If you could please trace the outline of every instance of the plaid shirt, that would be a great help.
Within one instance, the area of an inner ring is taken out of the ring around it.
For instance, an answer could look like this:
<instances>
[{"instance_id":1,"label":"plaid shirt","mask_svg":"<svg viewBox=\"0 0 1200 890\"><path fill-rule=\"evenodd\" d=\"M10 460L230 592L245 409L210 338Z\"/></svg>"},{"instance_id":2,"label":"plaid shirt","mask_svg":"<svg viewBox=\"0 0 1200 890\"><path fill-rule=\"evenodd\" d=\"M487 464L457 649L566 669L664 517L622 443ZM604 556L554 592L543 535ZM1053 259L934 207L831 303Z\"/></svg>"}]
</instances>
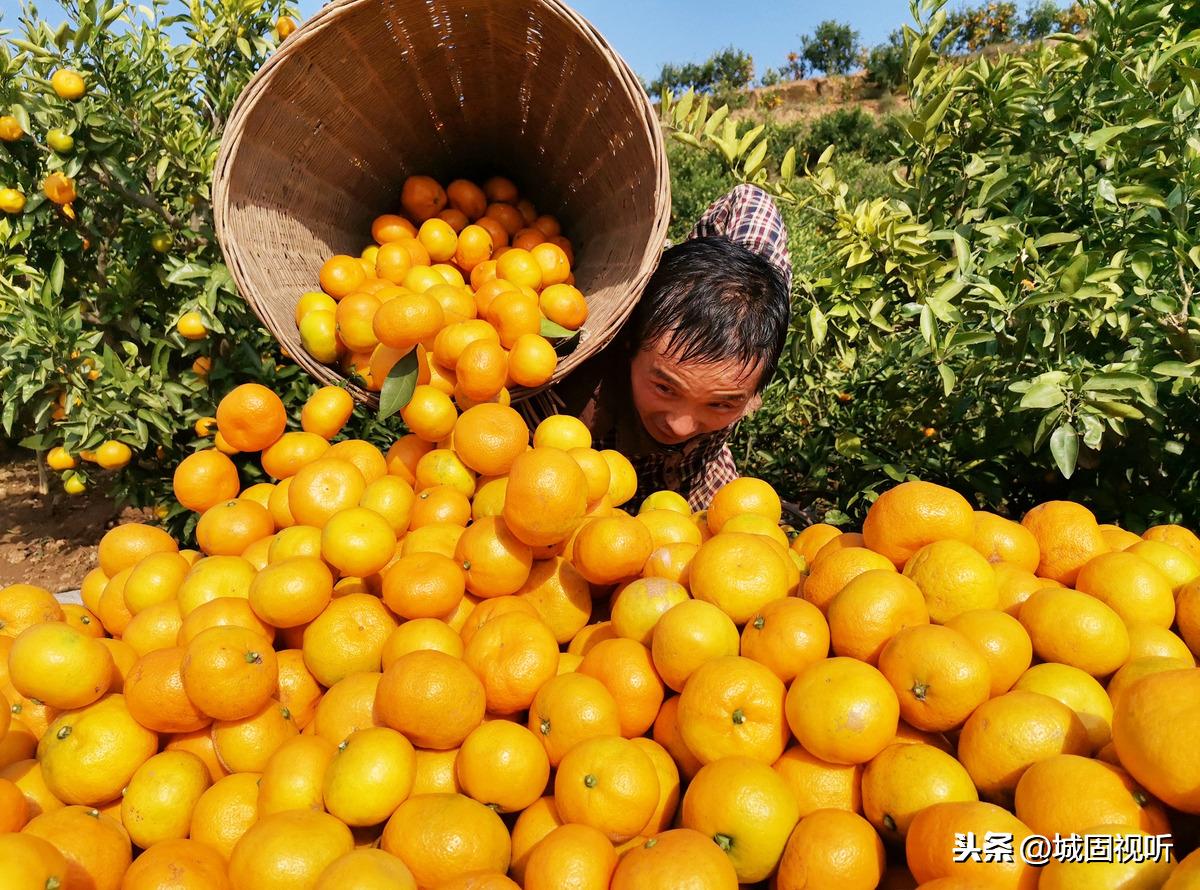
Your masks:
<instances>
[{"instance_id":1,"label":"plaid shirt","mask_svg":"<svg viewBox=\"0 0 1200 890\"><path fill-rule=\"evenodd\" d=\"M616 350L609 348L583 366L559 386L536 395L520 407L532 425L554 413L575 412L593 431L595 449L615 449L629 457L637 473L638 488L633 507L654 491L669 490L681 493L694 510L706 509L718 488L739 477L728 442L733 427L698 436L676 447L650 443L633 410L628 391L628 355L608 355ZM781 272L790 292L792 270L783 218L771 197L757 186L742 183L708 207L688 237L724 237L762 256Z\"/></svg>"}]
</instances>

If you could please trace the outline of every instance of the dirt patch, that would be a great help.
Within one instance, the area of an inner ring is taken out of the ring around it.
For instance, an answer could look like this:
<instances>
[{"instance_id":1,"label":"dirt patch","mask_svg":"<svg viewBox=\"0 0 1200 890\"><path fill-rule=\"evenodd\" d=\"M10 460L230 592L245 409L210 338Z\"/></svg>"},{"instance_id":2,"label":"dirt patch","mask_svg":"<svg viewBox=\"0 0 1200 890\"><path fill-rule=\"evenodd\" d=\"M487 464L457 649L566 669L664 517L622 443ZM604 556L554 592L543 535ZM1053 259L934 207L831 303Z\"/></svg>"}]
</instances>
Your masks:
<instances>
[{"instance_id":1,"label":"dirt patch","mask_svg":"<svg viewBox=\"0 0 1200 890\"><path fill-rule=\"evenodd\" d=\"M54 473L50 474L50 494L44 497L39 494L37 462L28 450L0 450L0 587L19 582L35 584L56 592L77 588L88 570L96 566L96 546L106 530L118 524L147 520L146 512L131 508L119 511L112 499L99 492L89 491L77 496L69 496L62 492Z\"/></svg>"}]
</instances>

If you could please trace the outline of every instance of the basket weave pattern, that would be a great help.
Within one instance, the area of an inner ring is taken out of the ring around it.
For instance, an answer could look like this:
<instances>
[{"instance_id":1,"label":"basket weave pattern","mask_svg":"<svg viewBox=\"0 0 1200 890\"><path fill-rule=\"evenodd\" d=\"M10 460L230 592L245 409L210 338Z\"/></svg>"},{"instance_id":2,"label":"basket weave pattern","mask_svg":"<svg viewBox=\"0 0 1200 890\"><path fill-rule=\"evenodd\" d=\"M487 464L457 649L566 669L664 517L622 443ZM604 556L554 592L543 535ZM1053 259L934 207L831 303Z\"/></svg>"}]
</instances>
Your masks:
<instances>
[{"instance_id":1,"label":"basket weave pattern","mask_svg":"<svg viewBox=\"0 0 1200 890\"><path fill-rule=\"evenodd\" d=\"M288 353L321 383L338 383L343 374L309 356L301 345L293 314L300 294L315 288L320 265L336 252L357 255L367 241L373 217L398 210L400 189L406 176L425 173L440 180L508 175L542 212L557 215L577 254L576 282L589 301L589 318L572 352L560 359L554 383L610 341L628 316L658 260L670 215L669 178L657 117L635 75L588 22L557 0L336 0L316 13L257 73L239 99L224 133L212 189L217 236L240 293ZM356 400L376 406L378 395L349 383Z\"/></svg>"}]
</instances>

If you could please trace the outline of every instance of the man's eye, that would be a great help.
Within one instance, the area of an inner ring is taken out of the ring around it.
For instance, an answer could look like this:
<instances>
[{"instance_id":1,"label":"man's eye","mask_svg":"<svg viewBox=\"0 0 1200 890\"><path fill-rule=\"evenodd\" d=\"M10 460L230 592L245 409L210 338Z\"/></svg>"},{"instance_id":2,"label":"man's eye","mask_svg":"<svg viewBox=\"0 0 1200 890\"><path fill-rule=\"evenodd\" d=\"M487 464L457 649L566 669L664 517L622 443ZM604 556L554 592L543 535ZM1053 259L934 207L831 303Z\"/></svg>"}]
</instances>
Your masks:
<instances>
[{"instance_id":1,"label":"man's eye","mask_svg":"<svg viewBox=\"0 0 1200 890\"><path fill-rule=\"evenodd\" d=\"M715 410L724 411L732 410L734 406L732 404L725 402L720 402L718 403L711 403L709 407Z\"/></svg>"},{"instance_id":2,"label":"man's eye","mask_svg":"<svg viewBox=\"0 0 1200 890\"><path fill-rule=\"evenodd\" d=\"M662 383L656 383L655 386L657 392L662 395L669 395L673 392L670 387Z\"/></svg>"}]
</instances>

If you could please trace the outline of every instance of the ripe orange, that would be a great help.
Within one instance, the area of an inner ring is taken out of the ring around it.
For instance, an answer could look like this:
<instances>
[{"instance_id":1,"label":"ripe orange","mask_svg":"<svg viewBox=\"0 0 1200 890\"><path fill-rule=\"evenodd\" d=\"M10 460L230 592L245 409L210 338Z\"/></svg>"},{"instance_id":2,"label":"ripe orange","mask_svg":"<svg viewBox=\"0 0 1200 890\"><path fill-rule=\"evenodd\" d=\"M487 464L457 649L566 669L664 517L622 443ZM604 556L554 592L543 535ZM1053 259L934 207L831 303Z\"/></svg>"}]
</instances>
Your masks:
<instances>
[{"instance_id":1,"label":"ripe orange","mask_svg":"<svg viewBox=\"0 0 1200 890\"><path fill-rule=\"evenodd\" d=\"M273 626L282 628L298 626L313 620L322 612L333 596L333 576L324 562L311 556L295 556L270 564L256 575L249 589L249 605L259 617Z\"/></svg>"},{"instance_id":2,"label":"ripe orange","mask_svg":"<svg viewBox=\"0 0 1200 890\"><path fill-rule=\"evenodd\" d=\"M930 745L899 743L888 746L867 764L862 776L862 792L863 814L882 837L892 840L903 840L913 819L924 808L947 801L975 801L979 797L965 768L949 754Z\"/></svg>"},{"instance_id":3,"label":"ripe orange","mask_svg":"<svg viewBox=\"0 0 1200 890\"><path fill-rule=\"evenodd\" d=\"M1196 778L1198 771L1193 747L1177 748L1179 742L1197 729L1196 691L1200 686L1200 669L1192 668L1187 670L1169 671L1147 676L1131 686L1119 699L1113 717L1113 738L1121 763L1135 779L1166 804L1186 812L1194 812L1200 809L1200 795Z\"/></svg>"},{"instance_id":4,"label":"ripe orange","mask_svg":"<svg viewBox=\"0 0 1200 890\"><path fill-rule=\"evenodd\" d=\"M842 532L834 526L823 523L817 523L801 530L791 542L791 548L801 554L805 559L807 564L811 566L817 554L826 543L840 536Z\"/></svg>"},{"instance_id":5,"label":"ripe orange","mask_svg":"<svg viewBox=\"0 0 1200 890\"><path fill-rule=\"evenodd\" d=\"M412 874L399 858L379 849L359 848L341 856L324 869L313 886L313 890L340 890L351 887L361 890L418 890Z\"/></svg>"},{"instance_id":6,"label":"ripe orange","mask_svg":"<svg viewBox=\"0 0 1200 890\"><path fill-rule=\"evenodd\" d=\"M875 668L850 658L834 657L808 666L799 673L789 689L785 702L786 721L799 742L813 755L835 764L865 763L879 753L894 737L899 721L899 701L887 679Z\"/></svg>"},{"instance_id":7,"label":"ripe orange","mask_svg":"<svg viewBox=\"0 0 1200 890\"><path fill-rule=\"evenodd\" d=\"M338 512L329 518L322 532L321 554L323 559L343 575L364 578L371 576L383 569L391 559L396 549L396 536L387 520L378 513L365 507L352 507Z\"/></svg>"},{"instance_id":8,"label":"ripe orange","mask_svg":"<svg viewBox=\"0 0 1200 890\"><path fill-rule=\"evenodd\" d=\"M575 539L573 549L573 561L580 574L592 584L601 585L613 584L638 576L653 549L653 540L646 525L631 517L623 516L593 518L581 527ZM693 575L693 590L696 590L696 575ZM706 598L697 592L697 598Z\"/></svg>"},{"instance_id":9,"label":"ripe orange","mask_svg":"<svg viewBox=\"0 0 1200 890\"><path fill-rule=\"evenodd\" d=\"M530 252L534 260L540 268L542 284L545 287L563 284L568 280L571 274L571 265L569 257L561 247L549 241L545 241L534 246Z\"/></svg>"},{"instance_id":10,"label":"ripe orange","mask_svg":"<svg viewBox=\"0 0 1200 890\"><path fill-rule=\"evenodd\" d=\"M439 618L451 612L461 600L465 591L465 577L460 564L438 553L417 553L400 558L385 571L383 582L383 599L388 608L404 619L427 618Z\"/></svg>"},{"instance_id":11,"label":"ripe orange","mask_svg":"<svg viewBox=\"0 0 1200 890\"><path fill-rule=\"evenodd\" d=\"M837 887L843 890L865 890L882 885L886 861L882 841L861 816L839 810L819 810L802 819L789 838L780 861L777 883L779 890L802 890L807 887Z\"/></svg>"},{"instance_id":12,"label":"ripe orange","mask_svg":"<svg viewBox=\"0 0 1200 890\"><path fill-rule=\"evenodd\" d=\"M1029 668L1032 660L1032 643L1028 634L1017 619L999 610L974 610L960 614L946 623L946 627L959 632L978 647L987 662L991 685L990 695L994 697L1008 691L1022 674Z\"/></svg>"},{"instance_id":13,"label":"ripe orange","mask_svg":"<svg viewBox=\"0 0 1200 890\"><path fill-rule=\"evenodd\" d=\"M274 443L283 433L286 426L286 413L280 397L263 385L250 383L240 385L226 395L217 406L216 416L220 433L229 444L241 451L255 452L264 450Z\"/></svg>"},{"instance_id":14,"label":"ripe orange","mask_svg":"<svg viewBox=\"0 0 1200 890\"><path fill-rule=\"evenodd\" d=\"M618 859L611 841L597 829L581 824L567 824L555 828L530 851L523 870L523 887L527 890L608 890Z\"/></svg>"},{"instance_id":15,"label":"ripe orange","mask_svg":"<svg viewBox=\"0 0 1200 890\"><path fill-rule=\"evenodd\" d=\"M1033 764L1024 773L1016 788L1015 814L1036 833L1047 835L1081 833L1091 826L1099 824L1124 825L1151 833L1170 833L1164 810L1119 767L1075 755L1057 755Z\"/></svg>"},{"instance_id":16,"label":"ripe orange","mask_svg":"<svg viewBox=\"0 0 1200 890\"><path fill-rule=\"evenodd\" d=\"M1025 862L1021 856L1015 855L1012 862L986 862L968 857L959 862L954 850L956 835L971 832L979 839L989 835L1012 835L1014 850L1021 850L1024 839L1033 833L1026 825L1006 810L991 803L962 801L935 804L919 812L911 822L905 844L907 863L913 875L922 885L942 879L955 878L976 887L979 882L1008 890L1037 890L1040 869Z\"/></svg>"},{"instance_id":17,"label":"ripe orange","mask_svg":"<svg viewBox=\"0 0 1200 890\"><path fill-rule=\"evenodd\" d=\"M775 762L785 750L788 736L784 713L785 688L783 682L768 668L752 660L738 656L725 656L708 661L693 672L680 697L678 719L683 741L703 764L734 756L753 759L769 765Z\"/></svg>"},{"instance_id":18,"label":"ripe orange","mask_svg":"<svg viewBox=\"0 0 1200 890\"><path fill-rule=\"evenodd\" d=\"M677 692L682 691L688 679L704 664L714 659L738 654L740 642L737 629L732 620L712 604L696 600L686 600L668 609L654 626L651 643L651 648L654 666L665 684Z\"/></svg>"},{"instance_id":19,"label":"ripe orange","mask_svg":"<svg viewBox=\"0 0 1200 890\"><path fill-rule=\"evenodd\" d=\"M931 621L941 624L963 612L975 609L992 609L998 606L999 596L994 570L984 557L960 540L940 540L927 545L913 554L904 567L904 574L916 583L925 598Z\"/></svg>"},{"instance_id":20,"label":"ripe orange","mask_svg":"<svg viewBox=\"0 0 1200 890\"><path fill-rule=\"evenodd\" d=\"M536 332L521 333L513 341L508 359L508 370L509 378L512 382L525 387L538 387L550 381L557 365L558 357L551 343Z\"/></svg>"},{"instance_id":21,"label":"ripe orange","mask_svg":"<svg viewBox=\"0 0 1200 890\"><path fill-rule=\"evenodd\" d=\"M317 434L328 441L339 433L353 412L353 398L344 388L333 386L323 386L311 395L305 403L301 413L301 426L304 431Z\"/></svg>"},{"instance_id":22,"label":"ripe orange","mask_svg":"<svg viewBox=\"0 0 1200 890\"><path fill-rule=\"evenodd\" d=\"M496 617L478 629L466 644L463 660L483 681L488 712L501 715L512 714L529 708L538 689L556 673L558 660L558 643L549 629L537 618L516 611Z\"/></svg>"},{"instance_id":23,"label":"ripe orange","mask_svg":"<svg viewBox=\"0 0 1200 890\"><path fill-rule=\"evenodd\" d=\"M577 670L580 673L600 680L612 695L617 705L621 735L631 738L642 735L652 726L666 693L661 680L654 669L650 653L646 647L631 640L614 638L599 640L587 650Z\"/></svg>"},{"instance_id":24,"label":"ripe orange","mask_svg":"<svg viewBox=\"0 0 1200 890\"><path fill-rule=\"evenodd\" d=\"M501 813L521 812L540 798L550 777L550 761L539 737L522 725L504 720L494 720L484 723L471 732L463 742L456 759L456 774L463 793Z\"/></svg>"},{"instance_id":25,"label":"ripe orange","mask_svg":"<svg viewBox=\"0 0 1200 890\"><path fill-rule=\"evenodd\" d=\"M801 818L819 809L835 808L853 812L862 812L861 783L863 768L861 764L844 765L827 763L809 754L801 745L793 745L771 766L789 785L799 804Z\"/></svg>"},{"instance_id":26,"label":"ripe orange","mask_svg":"<svg viewBox=\"0 0 1200 890\"><path fill-rule=\"evenodd\" d=\"M727 521L735 516L747 513L760 515L778 524L781 514L781 504L778 496L768 483L751 477L742 477L724 485L716 492L709 507L707 516L709 529L715 534L720 532Z\"/></svg>"},{"instance_id":27,"label":"ripe orange","mask_svg":"<svg viewBox=\"0 0 1200 890\"><path fill-rule=\"evenodd\" d=\"M138 523L129 523L111 528L101 539L98 551L99 567L110 579L123 569L131 568L147 555L162 551L178 551L178 544L169 534L160 528ZM14 585L0 592L0 603L4 602L6 592L22 589L28 585ZM45 618L40 620L61 620L61 613L51 618ZM0 611L0 621L4 617Z\"/></svg>"},{"instance_id":28,"label":"ripe orange","mask_svg":"<svg viewBox=\"0 0 1200 890\"><path fill-rule=\"evenodd\" d=\"M829 633L834 653L855 658L873 665L878 663L879 655L886 643L903 628L928 623L929 614L919 587L910 579L889 568L885 570L871 570L858 575L849 582L830 600L827 610Z\"/></svg>"},{"instance_id":29,"label":"ripe orange","mask_svg":"<svg viewBox=\"0 0 1200 890\"><path fill-rule=\"evenodd\" d=\"M454 427L458 416L457 410L447 394L427 384L416 387L409 402L401 411L401 415L409 430L420 439L426 442L438 442L445 438Z\"/></svg>"},{"instance_id":30,"label":"ripe orange","mask_svg":"<svg viewBox=\"0 0 1200 890\"><path fill-rule=\"evenodd\" d=\"M1070 589L1050 588L1034 592L1021 607L1019 619L1030 635L1034 651L1043 661L1056 662L1077 667L1096 677L1106 676L1119 668L1129 658L1130 646L1128 630L1117 613L1098 599Z\"/></svg>"},{"instance_id":31,"label":"ripe orange","mask_svg":"<svg viewBox=\"0 0 1200 890\"><path fill-rule=\"evenodd\" d=\"M454 557L464 570L466 589L476 596L487 598L514 594L521 589L528 579L532 564L532 553L530 547L514 535L502 517L484 517L468 527L458 540Z\"/></svg>"},{"instance_id":32,"label":"ripe orange","mask_svg":"<svg viewBox=\"0 0 1200 890\"><path fill-rule=\"evenodd\" d=\"M1189 551L1158 540L1144 540L1129 547L1128 552L1146 560L1167 577L1176 591L1192 581L1200 577L1200 559L1194 558Z\"/></svg>"},{"instance_id":33,"label":"ripe orange","mask_svg":"<svg viewBox=\"0 0 1200 890\"><path fill-rule=\"evenodd\" d=\"M563 450L536 447L519 455L511 463L505 494L503 515L507 525L515 536L530 546L544 546L561 542L572 532L586 510L586 477L576 461Z\"/></svg>"},{"instance_id":34,"label":"ripe orange","mask_svg":"<svg viewBox=\"0 0 1200 890\"><path fill-rule=\"evenodd\" d=\"M961 725L990 695L991 679L987 661L977 646L961 633L950 628L934 625L917 625L898 632L880 653L878 668L896 692L902 718L916 728L934 732L946 731Z\"/></svg>"},{"instance_id":35,"label":"ripe orange","mask_svg":"<svg viewBox=\"0 0 1200 890\"><path fill-rule=\"evenodd\" d=\"M209 725L212 718L202 712L187 695L183 684L182 667L185 651L184 647L171 647L148 652L140 657L129 672L124 685L125 702L131 716L143 726L160 733L185 733L201 729Z\"/></svg>"},{"instance_id":36,"label":"ripe orange","mask_svg":"<svg viewBox=\"0 0 1200 890\"><path fill-rule=\"evenodd\" d=\"M783 560L768 541L759 535L732 532L716 536L702 544L690 565L690 587L694 598L715 604L738 624L744 624L769 602L784 598L788 590L788 572ZM590 526L580 534L580 539L589 532ZM595 524L619 520L596 520Z\"/></svg>"},{"instance_id":37,"label":"ripe orange","mask_svg":"<svg viewBox=\"0 0 1200 890\"><path fill-rule=\"evenodd\" d=\"M420 748L446 750L458 747L483 718L486 702L485 686L463 660L437 651L419 650L401 656L385 670L376 695L375 710L379 720L384 724L403 733Z\"/></svg>"},{"instance_id":38,"label":"ripe orange","mask_svg":"<svg viewBox=\"0 0 1200 890\"><path fill-rule=\"evenodd\" d=\"M621 858L613 874L611 890L639 890L646 887L686 886L695 890L737 890L738 877L729 858L716 843L698 831L682 828L659 834L632 848Z\"/></svg>"},{"instance_id":39,"label":"ripe orange","mask_svg":"<svg viewBox=\"0 0 1200 890\"><path fill-rule=\"evenodd\" d=\"M287 432L261 454L262 467L272 478L279 480L293 476L304 466L323 456L330 448L328 441L318 434L309 432Z\"/></svg>"},{"instance_id":40,"label":"ripe orange","mask_svg":"<svg viewBox=\"0 0 1200 890\"><path fill-rule=\"evenodd\" d=\"M15 888L57 888L67 886L68 874L68 864L62 853L46 839L30 833L22 832L0 835L0 861L4 862L6 883Z\"/></svg>"},{"instance_id":41,"label":"ripe orange","mask_svg":"<svg viewBox=\"0 0 1200 890\"><path fill-rule=\"evenodd\" d=\"M325 867L353 849L353 838L347 826L329 814L314 811L292 810L266 816L250 827L234 847L229 860L229 874L234 890L278 890L299 885L312 886Z\"/></svg>"},{"instance_id":42,"label":"ripe orange","mask_svg":"<svg viewBox=\"0 0 1200 890\"><path fill-rule=\"evenodd\" d=\"M974 536L975 515L970 503L955 491L932 483L913 481L899 484L880 495L872 505L863 524L863 538L866 546L890 559L898 568L904 565L914 553L932 542L946 540L970 542Z\"/></svg>"},{"instance_id":43,"label":"ripe orange","mask_svg":"<svg viewBox=\"0 0 1200 890\"><path fill-rule=\"evenodd\" d=\"M357 258L346 255L335 255L324 262L319 272L319 282L322 290L336 300L340 300L359 289L366 282L366 273L361 262Z\"/></svg>"},{"instance_id":44,"label":"ripe orange","mask_svg":"<svg viewBox=\"0 0 1200 890\"><path fill-rule=\"evenodd\" d=\"M240 490L240 483L236 467L226 455L213 448L199 451L188 456L177 466L173 478L173 489L176 499L187 509L202 513L218 503L236 498Z\"/></svg>"},{"instance_id":45,"label":"ripe orange","mask_svg":"<svg viewBox=\"0 0 1200 890\"><path fill-rule=\"evenodd\" d=\"M1200 562L1200 537L1190 530L1178 525L1158 525L1150 527L1143 535L1143 540L1162 542L1176 547L1188 553L1194 559Z\"/></svg>"},{"instance_id":46,"label":"ripe orange","mask_svg":"<svg viewBox=\"0 0 1200 890\"><path fill-rule=\"evenodd\" d=\"M1035 571L1040 561L1040 552L1037 541L1031 532L1020 524L985 511L976 511L973 536L970 542L974 549L992 563L1007 562L1030 572Z\"/></svg>"},{"instance_id":47,"label":"ripe orange","mask_svg":"<svg viewBox=\"0 0 1200 890\"><path fill-rule=\"evenodd\" d=\"M146 848L166 840L188 837L193 809L210 782L208 769L197 755L184 751L165 751L150 758L136 770L122 794L121 821L135 846Z\"/></svg>"},{"instance_id":48,"label":"ripe orange","mask_svg":"<svg viewBox=\"0 0 1200 890\"><path fill-rule=\"evenodd\" d=\"M857 546L852 546L833 550L817 557L804 584L803 598L825 611L834 597L856 577L867 572L896 570L889 559L876 552ZM839 539L833 539L826 547L833 546Z\"/></svg>"},{"instance_id":49,"label":"ripe orange","mask_svg":"<svg viewBox=\"0 0 1200 890\"><path fill-rule=\"evenodd\" d=\"M396 619L374 594L355 592L334 598L321 614L304 628L302 647L306 666L322 685L330 686L350 674L363 671L374 672L380 670L383 646L397 625Z\"/></svg>"},{"instance_id":50,"label":"ripe orange","mask_svg":"<svg viewBox=\"0 0 1200 890\"><path fill-rule=\"evenodd\" d=\"M646 646L650 645L653 632L660 618L672 607L689 599L686 589L677 583L659 578L639 578L618 587L613 595L611 605L611 618L614 630L618 636L634 640Z\"/></svg>"},{"instance_id":51,"label":"ripe orange","mask_svg":"<svg viewBox=\"0 0 1200 890\"><path fill-rule=\"evenodd\" d=\"M239 556L253 543L272 534L275 530L274 522L269 511L257 502L238 498L218 503L202 514L195 528L197 544L206 555Z\"/></svg>"},{"instance_id":52,"label":"ripe orange","mask_svg":"<svg viewBox=\"0 0 1200 890\"><path fill-rule=\"evenodd\" d=\"M498 877L508 870L511 857L511 839L500 817L489 808L463 795L442 793L413 796L400 805L384 828L381 843L384 850L400 858L411 871L420 887L438 888L477 872L495 873Z\"/></svg>"},{"instance_id":53,"label":"ripe orange","mask_svg":"<svg viewBox=\"0 0 1200 890\"><path fill-rule=\"evenodd\" d=\"M388 727L372 727L356 731L340 744L324 775L323 796L325 809L351 827L376 825L386 820L410 793L415 775L416 757L412 744L400 733Z\"/></svg>"},{"instance_id":54,"label":"ripe orange","mask_svg":"<svg viewBox=\"0 0 1200 890\"><path fill-rule=\"evenodd\" d=\"M1085 728L1089 743L1088 751L1096 751L1110 742L1114 700L1110 699L1103 686L1094 678L1080 669L1063 664L1053 663L1042 663L1029 668L1018 679L1013 688L1046 695L1064 704L1074 712Z\"/></svg>"},{"instance_id":55,"label":"ripe orange","mask_svg":"<svg viewBox=\"0 0 1200 890\"><path fill-rule=\"evenodd\" d=\"M113 661L107 649L96 640L62 622L47 622L34 625L21 633L12 643L8 656L9 682L24 696L39 700L54 709L81 708L94 702L108 691L112 681Z\"/></svg>"},{"instance_id":56,"label":"ripe orange","mask_svg":"<svg viewBox=\"0 0 1200 890\"><path fill-rule=\"evenodd\" d=\"M1074 584L1079 571L1090 559L1108 550L1093 514L1085 507L1069 501L1050 501L1034 507L1022 518L1022 525L1032 532L1039 545L1041 557L1036 574L1069 585Z\"/></svg>"},{"instance_id":57,"label":"ripe orange","mask_svg":"<svg viewBox=\"0 0 1200 890\"><path fill-rule=\"evenodd\" d=\"M785 683L790 682L807 665L827 657L830 647L830 629L818 608L802 599L790 597L767 603L748 620L741 636L740 649L741 655L766 666Z\"/></svg>"},{"instance_id":58,"label":"ripe orange","mask_svg":"<svg viewBox=\"0 0 1200 890\"><path fill-rule=\"evenodd\" d=\"M589 825L605 834L611 841L621 842L637 835L653 815L659 798L658 776L653 763L639 747L629 740L611 736L592 738L579 742L565 754L557 769L554 787L555 805L564 821Z\"/></svg>"},{"instance_id":59,"label":"ripe orange","mask_svg":"<svg viewBox=\"0 0 1200 890\"><path fill-rule=\"evenodd\" d=\"M537 614L552 632L560 644L567 643L586 626L591 616L592 604L590 585L569 562L557 556L549 559L534 561L528 578L518 593L519 597L529 603Z\"/></svg>"},{"instance_id":60,"label":"ripe orange","mask_svg":"<svg viewBox=\"0 0 1200 890\"><path fill-rule=\"evenodd\" d=\"M1175 615L1175 605L1172 582L1150 563L1131 552L1100 553L1081 568L1074 586L1079 591L1095 597L1113 609L1126 623L1148 622L1167 629L1172 625Z\"/></svg>"},{"instance_id":61,"label":"ripe orange","mask_svg":"<svg viewBox=\"0 0 1200 890\"><path fill-rule=\"evenodd\" d=\"M1045 695L1017 689L990 700L978 707L965 724L960 735L957 753L959 761L965 766L982 799L1008 803L1021 776L1031 764L1057 754L1086 754L1088 750L1087 732L1075 713L1065 705Z\"/></svg>"},{"instance_id":62,"label":"ripe orange","mask_svg":"<svg viewBox=\"0 0 1200 890\"><path fill-rule=\"evenodd\" d=\"M395 214L382 214L373 221L371 231L373 239L381 245L394 240L407 237L415 237L416 230L412 223L403 217Z\"/></svg>"},{"instance_id":63,"label":"ripe orange","mask_svg":"<svg viewBox=\"0 0 1200 890\"><path fill-rule=\"evenodd\" d=\"M407 216L419 224L435 216L445 208L448 200L447 193L435 179L422 175L414 175L407 178L403 184L400 201Z\"/></svg>"},{"instance_id":64,"label":"ripe orange","mask_svg":"<svg viewBox=\"0 0 1200 890\"><path fill-rule=\"evenodd\" d=\"M51 723L39 742L37 756L46 788L63 803L96 806L116 799L138 767L157 751L158 736L134 721L121 694L109 694L82 709L64 712Z\"/></svg>"},{"instance_id":65,"label":"ripe orange","mask_svg":"<svg viewBox=\"0 0 1200 890\"><path fill-rule=\"evenodd\" d=\"M518 290L500 293L489 302L486 316L487 320L497 331L500 345L510 350L521 336L536 335L540 329L541 315L536 296L532 296L522 291ZM514 250L499 261L498 270L504 270L506 261L512 255L524 252ZM501 280L507 280L519 287L521 283L502 276Z\"/></svg>"},{"instance_id":66,"label":"ripe orange","mask_svg":"<svg viewBox=\"0 0 1200 890\"><path fill-rule=\"evenodd\" d=\"M361 471L349 461L326 457L305 466L292 477L287 489L287 506L296 523L322 529L335 513L358 505L366 488L366 482Z\"/></svg>"},{"instance_id":67,"label":"ripe orange","mask_svg":"<svg viewBox=\"0 0 1200 890\"><path fill-rule=\"evenodd\" d=\"M250 716L259 711L270 699L277 681L277 659L269 641L260 634L246 628L234 626L219 626L204 630L188 643L181 667L183 684L189 698L205 714L219 720L236 720Z\"/></svg>"},{"instance_id":68,"label":"ripe orange","mask_svg":"<svg viewBox=\"0 0 1200 890\"><path fill-rule=\"evenodd\" d=\"M541 741L546 750L551 766L557 767L567 752L583 740L596 737L620 735L621 728L616 701L605 685L595 678L585 674L574 672L552 678L540 687L529 709L528 727Z\"/></svg>"},{"instance_id":69,"label":"ripe orange","mask_svg":"<svg viewBox=\"0 0 1200 890\"><path fill-rule=\"evenodd\" d=\"M643 569L643 577L660 577L680 583L686 588L690 586L690 566L700 545L687 543L675 543L660 547L653 551Z\"/></svg>"},{"instance_id":70,"label":"ripe orange","mask_svg":"<svg viewBox=\"0 0 1200 890\"><path fill-rule=\"evenodd\" d=\"M575 287L560 282L548 286L540 293L539 302L542 313L549 320L569 330L578 330L588 318L588 305L582 293Z\"/></svg>"}]
</instances>

